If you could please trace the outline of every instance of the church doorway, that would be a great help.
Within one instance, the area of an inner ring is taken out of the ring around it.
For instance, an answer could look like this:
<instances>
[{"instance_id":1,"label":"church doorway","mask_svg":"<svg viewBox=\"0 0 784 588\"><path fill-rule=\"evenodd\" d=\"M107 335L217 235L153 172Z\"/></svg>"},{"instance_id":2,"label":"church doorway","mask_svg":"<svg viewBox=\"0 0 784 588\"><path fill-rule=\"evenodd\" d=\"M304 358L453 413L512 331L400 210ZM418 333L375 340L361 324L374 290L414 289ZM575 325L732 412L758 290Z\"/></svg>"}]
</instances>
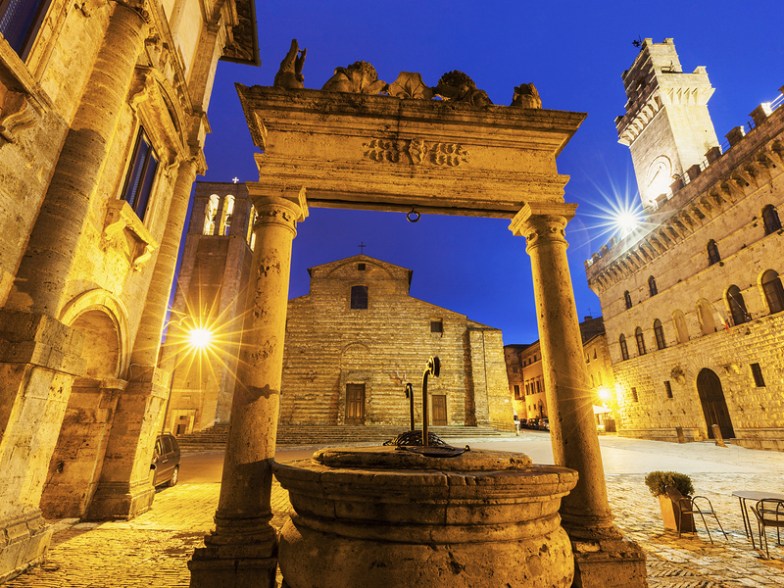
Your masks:
<instances>
[{"instance_id":1,"label":"church doorway","mask_svg":"<svg viewBox=\"0 0 784 588\"><path fill-rule=\"evenodd\" d=\"M365 384L346 384L346 414L345 423L348 425L360 425L364 424L365 412Z\"/></svg>"},{"instance_id":2,"label":"church doorway","mask_svg":"<svg viewBox=\"0 0 784 588\"><path fill-rule=\"evenodd\" d=\"M445 426L448 424L447 415L447 408L446 395L440 394L442 395L434 395L431 397L432 407L432 424L435 426Z\"/></svg>"},{"instance_id":3,"label":"church doorway","mask_svg":"<svg viewBox=\"0 0 784 588\"><path fill-rule=\"evenodd\" d=\"M712 424L718 424L723 439L735 438L734 430L719 377L710 369L704 368L699 373L697 379L697 386L707 426L709 438L714 438Z\"/></svg>"}]
</instances>

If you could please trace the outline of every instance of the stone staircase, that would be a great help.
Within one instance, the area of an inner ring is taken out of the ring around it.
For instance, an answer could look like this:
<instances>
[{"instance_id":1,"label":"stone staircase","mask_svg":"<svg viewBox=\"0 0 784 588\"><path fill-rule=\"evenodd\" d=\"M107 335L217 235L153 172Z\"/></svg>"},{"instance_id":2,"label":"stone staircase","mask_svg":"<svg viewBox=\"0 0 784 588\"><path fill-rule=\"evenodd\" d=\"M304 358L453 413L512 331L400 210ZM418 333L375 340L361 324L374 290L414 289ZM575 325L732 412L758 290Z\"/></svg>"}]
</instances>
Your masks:
<instances>
[{"instance_id":1,"label":"stone staircase","mask_svg":"<svg viewBox=\"0 0 784 588\"><path fill-rule=\"evenodd\" d=\"M394 425L343 426L325 425L280 425L278 429L277 445L282 446L317 446L321 445L336 446L361 443L380 444L403 432L406 427ZM182 451L191 452L224 449L228 433L228 424L220 424L207 429L178 437L179 444ZM431 432L435 433L445 440L459 438L485 438L489 439L507 437L514 434L510 432L501 432L489 427L451 426L430 427Z\"/></svg>"}]
</instances>

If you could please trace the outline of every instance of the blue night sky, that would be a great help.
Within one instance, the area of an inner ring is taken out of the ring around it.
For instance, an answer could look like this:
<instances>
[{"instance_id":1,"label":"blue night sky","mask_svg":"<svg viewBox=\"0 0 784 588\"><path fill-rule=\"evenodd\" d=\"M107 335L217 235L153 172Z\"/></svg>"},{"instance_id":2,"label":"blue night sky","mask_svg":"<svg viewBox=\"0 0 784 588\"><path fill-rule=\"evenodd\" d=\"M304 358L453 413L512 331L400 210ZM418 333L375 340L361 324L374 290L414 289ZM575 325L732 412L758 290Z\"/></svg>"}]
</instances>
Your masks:
<instances>
[{"instance_id":1,"label":"blue night sky","mask_svg":"<svg viewBox=\"0 0 784 588\"><path fill-rule=\"evenodd\" d=\"M233 84L270 85L292 38L308 49L304 71L306 88L320 89L336 68L362 59L373 64L382 80L392 83L400 71L421 72L424 82L433 87L443 73L457 68L471 76L496 104L509 105L514 85L532 81L540 92L544 108L587 112L588 118L558 159L559 172L572 176L566 190L566 201L579 203L578 214L566 230L578 315L600 315L599 299L587 288L583 262L609 239L598 218L608 198L638 201L628 148L618 144L613 119L624 112L625 96L620 76L638 54L631 41L650 36L656 43L673 36L685 72L704 64L716 91L709 105L718 137L748 120L748 115L759 103L772 100L784 82L784 41L780 28L784 11L777 2L722 0L710 2L660 0L656 3L561 1L556 2L431 0L384 2L348 0L256 0L262 68L220 63L208 115L213 131L206 142L207 181L257 180L252 144ZM524 239L512 237L506 220L423 215L417 224L406 223L403 214L311 209L310 217L300 225L293 247L291 298L308 293L307 268L359 253L358 243L366 243L365 254L414 270L411 295L467 315L472 319L502 329L505 343L530 343L538 338L530 270Z\"/></svg>"}]
</instances>

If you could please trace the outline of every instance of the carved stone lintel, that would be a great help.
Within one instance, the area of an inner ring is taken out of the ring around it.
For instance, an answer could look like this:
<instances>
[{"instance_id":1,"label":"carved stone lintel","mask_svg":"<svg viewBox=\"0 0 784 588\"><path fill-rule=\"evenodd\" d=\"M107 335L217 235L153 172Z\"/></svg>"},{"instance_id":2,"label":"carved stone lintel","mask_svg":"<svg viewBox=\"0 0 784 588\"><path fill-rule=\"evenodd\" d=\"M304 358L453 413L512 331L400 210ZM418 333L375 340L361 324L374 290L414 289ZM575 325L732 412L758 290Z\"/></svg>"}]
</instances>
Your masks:
<instances>
[{"instance_id":1,"label":"carved stone lintel","mask_svg":"<svg viewBox=\"0 0 784 588\"><path fill-rule=\"evenodd\" d=\"M345 68L341 67L336 68L334 74L325 84L322 89L325 91L370 94L378 94L386 89L387 84L379 79L376 70L370 63L363 61L358 61Z\"/></svg>"},{"instance_id":2,"label":"carved stone lintel","mask_svg":"<svg viewBox=\"0 0 784 588\"><path fill-rule=\"evenodd\" d=\"M427 162L436 166L456 167L467 162L469 153L461 144L441 142L427 142L421 139L414 138L410 139L389 139L375 138L364 144L366 157L378 162L401 163L409 163L413 165L419 165Z\"/></svg>"}]
</instances>

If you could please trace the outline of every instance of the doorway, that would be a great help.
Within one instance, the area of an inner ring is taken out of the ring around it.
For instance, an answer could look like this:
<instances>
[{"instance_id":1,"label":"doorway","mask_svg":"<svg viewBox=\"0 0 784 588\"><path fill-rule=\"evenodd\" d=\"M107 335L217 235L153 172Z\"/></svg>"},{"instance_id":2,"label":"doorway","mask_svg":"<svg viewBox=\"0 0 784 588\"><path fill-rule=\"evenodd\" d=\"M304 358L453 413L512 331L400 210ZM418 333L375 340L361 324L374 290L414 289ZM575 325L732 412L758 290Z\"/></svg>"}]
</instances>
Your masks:
<instances>
[{"instance_id":1,"label":"doorway","mask_svg":"<svg viewBox=\"0 0 784 588\"><path fill-rule=\"evenodd\" d=\"M714 438L712 425L717 423L723 438L728 439L735 437L734 431L719 377L710 369L704 368L699 373L697 379L697 386L707 426L708 438Z\"/></svg>"},{"instance_id":2,"label":"doorway","mask_svg":"<svg viewBox=\"0 0 784 588\"><path fill-rule=\"evenodd\" d=\"M446 395L431 395L432 409L432 424L435 426L445 426L448 424L447 417L447 408Z\"/></svg>"},{"instance_id":3,"label":"doorway","mask_svg":"<svg viewBox=\"0 0 784 588\"><path fill-rule=\"evenodd\" d=\"M357 384L346 384L346 411L345 424L350 425L360 425L364 424L365 412L365 384Z\"/></svg>"}]
</instances>

